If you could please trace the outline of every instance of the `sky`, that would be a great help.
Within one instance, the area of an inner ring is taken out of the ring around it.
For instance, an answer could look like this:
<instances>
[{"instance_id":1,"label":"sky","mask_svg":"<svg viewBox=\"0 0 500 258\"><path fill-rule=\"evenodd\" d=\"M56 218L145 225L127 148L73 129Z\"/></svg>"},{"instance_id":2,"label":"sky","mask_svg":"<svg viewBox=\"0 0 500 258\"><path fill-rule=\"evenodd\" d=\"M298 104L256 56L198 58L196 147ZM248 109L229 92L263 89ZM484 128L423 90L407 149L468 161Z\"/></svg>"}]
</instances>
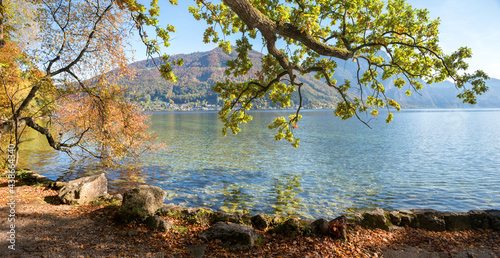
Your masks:
<instances>
[{"instance_id":1,"label":"sky","mask_svg":"<svg viewBox=\"0 0 500 258\"><path fill-rule=\"evenodd\" d=\"M500 0L407 0L408 3L417 8L425 8L429 10L429 16L433 19L439 17L441 21L439 39L440 45L446 54L450 54L461 46L466 46L472 49L472 58L468 59L470 72L480 69L485 71L491 77L500 79ZM203 44L202 39L206 25L204 21L196 21L187 10L188 5L193 5L195 1L185 0L179 0L179 6L163 5L161 11L160 25L173 24L178 32L171 35L170 47L162 50L169 55L213 50L217 44ZM135 51L134 60L137 61L145 59L145 49L137 39L132 42L132 47ZM262 46L258 43L254 45L254 49L259 50Z\"/></svg>"}]
</instances>

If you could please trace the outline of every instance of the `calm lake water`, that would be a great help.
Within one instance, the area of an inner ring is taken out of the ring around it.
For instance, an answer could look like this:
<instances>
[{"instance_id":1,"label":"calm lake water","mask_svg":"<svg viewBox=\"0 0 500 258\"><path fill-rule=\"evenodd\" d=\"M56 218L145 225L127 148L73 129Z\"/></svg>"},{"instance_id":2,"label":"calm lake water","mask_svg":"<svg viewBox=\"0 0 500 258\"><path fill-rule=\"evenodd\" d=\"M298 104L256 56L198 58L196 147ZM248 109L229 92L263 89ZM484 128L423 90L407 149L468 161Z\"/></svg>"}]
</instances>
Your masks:
<instances>
[{"instance_id":1,"label":"calm lake water","mask_svg":"<svg viewBox=\"0 0 500 258\"><path fill-rule=\"evenodd\" d=\"M254 120L243 126L243 130L237 135L221 136L222 127L215 112L185 113L153 113L153 128L168 145L167 151L148 156L146 160L127 169L107 171L112 191L119 192L138 184L145 183L158 186L167 192L167 201L186 206L204 206L229 212L270 213L287 213L309 218L325 217L329 218L363 209L378 207L390 209L431 208L446 211L467 211L471 209L500 209L500 110L473 109L467 110L407 110L396 113L392 124L386 124L383 112L379 118L370 122L372 130L355 119L345 121L335 118L332 111L303 111L303 119L294 133L301 138L301 147L295 148L285 141L274 141L273 132L266 128L275 116L289 115L289 111L257 111L252 113ZM88 174L98 173L99 169L88 163L73 164L67 156L43 147L43 141L35 140L26 144L21 164L54 179L70 180Z\"/></svg>"}]
</instances>

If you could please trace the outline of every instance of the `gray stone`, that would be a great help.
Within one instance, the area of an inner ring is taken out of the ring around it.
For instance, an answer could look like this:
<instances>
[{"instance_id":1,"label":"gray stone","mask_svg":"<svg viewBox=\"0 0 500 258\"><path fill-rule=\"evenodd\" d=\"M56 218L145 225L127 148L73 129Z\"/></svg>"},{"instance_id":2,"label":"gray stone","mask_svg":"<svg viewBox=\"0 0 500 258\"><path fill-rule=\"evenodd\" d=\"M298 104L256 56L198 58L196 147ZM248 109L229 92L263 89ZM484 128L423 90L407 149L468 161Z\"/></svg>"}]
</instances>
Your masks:
<instances>
[{"instance_id":1,"label":"gray stone","mask_svg":"<svg viewBox=\"0 0 500 258\"><path fill-rule=\"evenodd\" d=\"M321 218L312 222L310 226L311 228L311 232L317 236L325 236L329 235L329 224L327 220L322 218Z\"/></svg>"},{"instance_id":2,"label":"gray stone","mask_svg":"<svg viewBox=\"0 0 500 258\"><path fill-rule=\"evenodd\" d=\"M204 225L210 222L212 215L211 216L212 212L211 209L205 208L185 208L181 210L179 210L183 217L189 221L190 223Z\"/></svg>"},{"instance_id":3,"label":"gray stone","mask_svg":"<svg viewBox=\"0 0 500 258\"><path fill-rule=\"evenodd\" d=\"M469 214L461 212L444 212L444 218L445 222L446 230L451 231L464 230L471 229L470 217Z\"/></svg>"},{"instance_id":4,"label":"gray stone","mask_svg":"<svg viewBox=\"0 0 500 258\"><path fill-rule=\"evenodd\" d=\"M166 196L166 194L163 190L158 187L145 185L141 185L141 186L131 189L125 192L123 198L122 205L116 213L117 218L123 221L139 220L143 220L148 217L154 215L157 210L161 207Z\"/></svg>"},{"instance_id":5,"label":"gray stone","mask_svg":"<svg viewBox=\"0 0 500 258\"><path fill-rule=\"evenodd\" d=\"M397 226L401 224L401 216L399 212L400 211L390 211L389 214L390 219L392 224Z\"/></svg>"},{"instance_id":6,"label":"gray stone","mask_svg":"<svg viewBox=\"0 0 500 258\"><path fill-rule=\"evenodd\" d=\"M301 224L301 219L297 217L292 217L287 220L282 224L281 233L286 236L289 237L294 237L299 234L300 234Z\"/></svg>"},{"instance_id":7,"label":"gray stone","mask_svg":"<svg viewBox=\"0 0 500 258\"><path fill-rule=\"evenodd\" d=\"M414 213L408 210L399 210L399 214L401 218L401 222L400 222L399 226L403 227L407 226L409 227L413 227L417 226L415 224L416 218Z\"/></svg>"},{"instance_id":8,"label":"gray stone","mask_svg":"<svg viewBox=\"0 0 500 258\"><path fill-rule=\"evenodd\" d=\"M255 243L259 237L258 233L252 228L248 226L244 225L231 223L229 224L225 222L219 222L207 229L198 237L206 241L217 239L221 240L224 246L229 247L233 249L246 249L252 247Z\"/></svg>"},{"instance_id":9,"label":"gray stone","mask_svg":"<svg viewBox=\"0 0 500 258\"><path fill-rule=\"evenodd\" d=\"M157 210L157 213L164 216L169 214L173 212L182 210L182 207L180 206L178 206L172 203L168 203L170 204L163 204L160 209Z\"/></svg>"},{"instance_id":10,"label":"gray stone","mask_svg":"<svg viewBox=\"0 0 500 258\"><path fill-rule=\"evenodd\" d=\"M200 211L204 211L203 210L202 208L198 208L190 207L188 208L182 209L182 214L184 214L186 216L196 216Z\"/></svg>"},{"instance_id":11,"label":"gray stone","mask_svg":"<svg viewBox=\"0 0 500 258\"><path fill-rule=\"evenodd\" d=\"M380 208L376 208L374 209L363 213L363 217L362 226L370 228L375 228L388 229L389 224L386 217L384 210Z\"/></svg>"},{"instance_id":12,"label":"gray stone","mask_svg":"<svg viewBox=\"0 0 500 258\"><path fill-rule=\"evenodd\" d=\"M363 222L363 214L361 213L355 213L353 216L348 219L351 224L359 225L362 226Z\"/></svg>"},{"instance_id":13,"label":"gray stone","mask_svg":"<svg viewBox=\"0 0 500 258\"><path fill-rule=\"evenodd\" d=\"M97 199L98 197L106 195L108 186L107 184L107 180L104 173L103 174L85 177L75 180L68 182L65 186L61 188L58 195L62 202L68 204L83 204L88 203Z\"/></svg>"},{"instance_id":14,"label":"gray stone","mask_svg":"<svg viewBox=\"0 0 500 258\"><path fill-rule=\"evenodd\" d=\"M210 214L210 219L211 223L224 222L229 222L241 224L241 222L250 224L251 223L250 218L239 213L233 214L231 215L221 211L217 211Z\"/></svg>"},{"instance_id":15,"label":"gray stone","mask_svg":"<svg viewBox=\"0 0 500 258\"><path fill-rule=\"evenodd\" d=\"M500 231L500 210L487 210L485 211L488 215L489 220L490 228L495 231Z\"/></svg>"},{"instance_id":16,"label":"gray stone","mask_svg":"<svg viewBox=\"0 0 500 258\"><path fill-rule=\"evenodd\" d=\"M169 231L172 227L173 226L171 222L166 221L162 218L156 215L155 215L147 218L145 222L146 222L147 227L152 230L163 232L165 232Z\"/></svg>"},{"instance_id":17,"label":"gray stone","mask_svg":"<svg viewBox=\"0 0 500 258\"><path fill-rule=\"evenodd\" d=\"M186 248L194 258L202 258L205 252L207 245L190 245L192 246L187 246Z\"/></svg>"},{"instance_id":18,"label":"gray stone","mask_svg":"<svg viewBox=\"0 0 500 258\"><path fill-rule=\"evenodd\" d=\"M417 222L416 223L416 227L428 230L435 231L445 231L446 229L443 212L438 211L431 209L415 209L411 211L415 214Z\"/></svg>"},{"instance_id":19,"label":"gray stone","mask_svg":"<svg viewBox=\"0 0 500 258\"><path fill-rule=\"evenodd\" d=\"M122 195L120 194L105 194L105 195L98 197L101 199L107 201L117 201L121 202L123 199Z\"/></svg>"},{"instance_id":20,"label":"gray stone","mask_svg":"<svg viewBox=\"0 0 500 258\"><path fill-rule=\"evenodd\" d=\"M264 215L265 214L259 214L251 217L251 219L250 219L253 226L255 228L259 230L265 230L269 225L268 221Z\"/></svg>"},{"instance_id":21,"label":"gray stone","mask_svg":"<svg viewBox=\"0 0 500 258\"><path fill-rule=\"evenodd\" d=\"M485 211L479 210L472 210L468 212L470 218L471 228L474 229L489 229L490 227L489 222L488 215Z\"/></svg>"},{"instance_id":22,"label":"gray stone","mask_svg":"<svg viewBox=\"0 0 500 258\"><path fill-rule=\"evenodd\" d=\"M211 221L212 223L223 222L229 222L231 215L228 214L224 212L220 211L215 211L217 212L212 213L211 217Z\"/></svg>"}]
</instances>

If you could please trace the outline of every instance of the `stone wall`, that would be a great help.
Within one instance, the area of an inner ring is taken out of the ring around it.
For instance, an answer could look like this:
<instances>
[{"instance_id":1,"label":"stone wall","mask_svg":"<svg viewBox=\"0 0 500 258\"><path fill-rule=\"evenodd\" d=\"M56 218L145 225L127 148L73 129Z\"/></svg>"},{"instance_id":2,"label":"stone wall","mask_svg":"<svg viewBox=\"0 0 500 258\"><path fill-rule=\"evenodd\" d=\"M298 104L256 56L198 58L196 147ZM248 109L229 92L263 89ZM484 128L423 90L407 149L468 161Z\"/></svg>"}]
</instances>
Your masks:
<instances>
[{"instance_id":1,"label":"stone wall","mask_svg":"<svg viewBox=\"0 0 500 258\"><path fill-rule=\"evenodd\" d=\"M401 227L405 227L418 228L435 231L451 231L473 229L490 229L494 231L500 231L500 210L472 210L468 212L444 212L431 209L419 209L405 210L385 211L379 208L357 214L351 219L351 223L359 225L364 227L371 228L391 229Z\"/></svg>"}]
</instances>

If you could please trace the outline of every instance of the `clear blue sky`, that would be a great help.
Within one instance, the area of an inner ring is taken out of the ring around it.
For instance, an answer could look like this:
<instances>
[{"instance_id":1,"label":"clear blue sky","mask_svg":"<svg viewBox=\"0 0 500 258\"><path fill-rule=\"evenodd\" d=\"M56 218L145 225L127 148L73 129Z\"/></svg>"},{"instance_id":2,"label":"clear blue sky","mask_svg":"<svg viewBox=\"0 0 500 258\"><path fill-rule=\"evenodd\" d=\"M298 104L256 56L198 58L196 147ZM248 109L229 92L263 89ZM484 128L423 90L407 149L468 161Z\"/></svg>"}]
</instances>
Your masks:
<instances>
[{"instance_id":1,"label":"clear blue sky","mask_svg":"<svg viewBox=\"0 0 500 258\"><path fill-rule=\"evenodd\" d=\"M487 72L490 77L500 78L500 0L407 0L413 7L429 9L431 19L440 17L441 21L440 32L440 44L444 51L448 54L462 46L472 47L473 58L469 59L470 69L474 70L481 69ZM172 35L171 46L163 51L169 54L190 53L200 51L207 51L215 48L217 44L203 44L202 39L203 32L206 27L205 21L196 21L187 10L188 5L194 5L194 1L184 0L179 0L179 6L164 5L161 11L161 25L171 24L175 26L178 32ZM139 60L145 59L145 49L136 41L131 44L135 50L134 59ZM259 50L261 46L254 45L254 49Z\"/></svg>"}]
</instances>

